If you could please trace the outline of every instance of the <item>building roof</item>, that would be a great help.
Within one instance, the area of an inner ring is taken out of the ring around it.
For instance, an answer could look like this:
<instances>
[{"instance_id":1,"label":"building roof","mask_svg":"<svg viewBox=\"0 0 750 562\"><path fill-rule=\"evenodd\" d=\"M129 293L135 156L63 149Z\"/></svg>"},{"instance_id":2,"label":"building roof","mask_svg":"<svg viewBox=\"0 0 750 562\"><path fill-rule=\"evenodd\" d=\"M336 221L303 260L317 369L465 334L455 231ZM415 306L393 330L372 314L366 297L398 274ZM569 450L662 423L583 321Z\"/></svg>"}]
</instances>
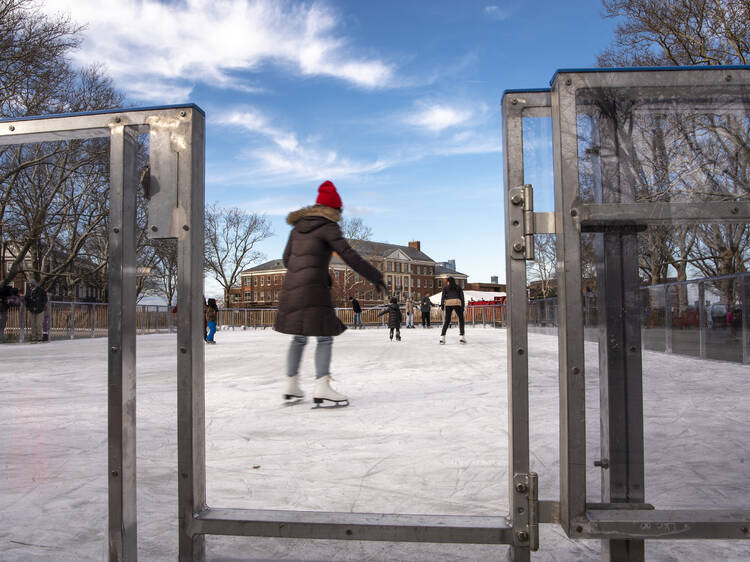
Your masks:
<instances>
[{"instance_id":1,"label":"building roof","mask_svg":"<svg viewBox=\"0 0 750 562\"><path fill-rule=\"evenodd\" d=\"M463 276L469 278L467 274L442 266L443 265L436 264L435 269L435 276L442 275L454 275Z\"/></svg>"},{"instance_id":2,"label":"building roof","mask_svg":"<svg viewBox=\"0 0 750 562\"><path fill-rule=\"evenodd\" d=\"M377 256L385 258L390 256L396 252L400 252L406 255L411 260L434 262L435 261L423 252L412 247L386 243L376 242L354 239L347 239L348 242L356 251L364 256ZM270 270L285 269L282 259L275 259L242 271L242 274ZM344 263L339 256L333 256L331 260L331 264L343 265Z\"/></svg>"},{"instance_id":3,"label":"building roof","mask_svg":"<svg viewBox=\"0 0 750 562\"><path fill-rule=\"evenodd\" d=\"M420 250L412 247L393 244L354 239L348 239L349 244L359 253L363 255L376 255L382 257L387 257L399 250L412 260L435 262L434 260Z\"/></svg>"},{"instance_id":4,"label":"building roof","mask_svg":"<svg viewBox=\"0 0 750 562\"><path fill-rule=\"evenodd\" d=\"M283 263L283 259L274 259L276 260L271 260L259 265L249 269L244 270L240 273L248 273L258 271L275 270L286 269Z\"/></svg>"}]
</instances>

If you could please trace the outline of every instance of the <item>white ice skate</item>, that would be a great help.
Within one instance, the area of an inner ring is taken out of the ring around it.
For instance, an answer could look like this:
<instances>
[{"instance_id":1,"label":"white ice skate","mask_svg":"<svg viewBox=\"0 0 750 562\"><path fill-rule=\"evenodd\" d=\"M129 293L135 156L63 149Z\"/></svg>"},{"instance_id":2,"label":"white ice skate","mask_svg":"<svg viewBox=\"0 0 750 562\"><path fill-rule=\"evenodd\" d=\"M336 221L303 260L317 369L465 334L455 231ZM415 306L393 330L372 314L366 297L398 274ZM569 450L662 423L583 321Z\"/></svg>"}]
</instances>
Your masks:
<instances>
[{"instance_id":1,"label":"white ice skate","mask_svg":"<svg viewBox=\"0 0 750 562\"><path fill-rule=\"evenodd\" d=\"M445 336L441 335L439 341L439 342L441 345L445 344Z\"/></svg>"},{"instance_id":2,"label":"white ice skate","mask_svg":"<svg viewBox=\"0 0 750 562\"><path fill-rule=\"evenodd\" d=\"M304 396L304 394L299 385L299 376L286 376L286 388L284 394L284 399L290 403L301 401Z\"/></svg>"},{"instance_id":3,"label":"white ice skate","mask_svg":"<svg viewBox=\"0 0 750 562\"><path fill-rule=\"evenodd\" d=\"M335 380L329 375L316 379L313 397L314 407L316 408L327 407L342 407L350 405L347 397L335 391L330 385L330 381ZM332 402L332 405L324 406L322 405L326 402Z\"/></svg>"},{"instance_id":4,"label":"white ice skate","mask_svg":"<svg viewBox=\"0 0 750 562\"><path fill-rule=\"evenodd\" d=\"M466 343L466 339L464 335L460 335L459 339L459 343L464 344Z\"/></svg>"}]
</instances>

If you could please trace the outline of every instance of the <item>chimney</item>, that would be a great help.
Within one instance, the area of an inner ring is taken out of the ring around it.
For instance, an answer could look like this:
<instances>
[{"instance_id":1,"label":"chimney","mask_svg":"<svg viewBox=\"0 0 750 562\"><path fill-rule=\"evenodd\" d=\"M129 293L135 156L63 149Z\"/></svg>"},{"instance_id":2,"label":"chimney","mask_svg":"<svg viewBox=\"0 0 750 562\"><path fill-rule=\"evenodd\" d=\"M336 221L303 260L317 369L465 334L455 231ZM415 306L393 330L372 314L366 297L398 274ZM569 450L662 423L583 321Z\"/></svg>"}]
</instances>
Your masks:
<instances>
[{"instance_id":1,"label":"chimney","mask_svg":"<svg viewBox=\"0 0 750 562\"><path fill-rule=\"evenodd\" d=\"M415 250L421 251L421 246L420 241L410 241L407 245L411 248L417 249Z\"/></svg>"}]
</instances>

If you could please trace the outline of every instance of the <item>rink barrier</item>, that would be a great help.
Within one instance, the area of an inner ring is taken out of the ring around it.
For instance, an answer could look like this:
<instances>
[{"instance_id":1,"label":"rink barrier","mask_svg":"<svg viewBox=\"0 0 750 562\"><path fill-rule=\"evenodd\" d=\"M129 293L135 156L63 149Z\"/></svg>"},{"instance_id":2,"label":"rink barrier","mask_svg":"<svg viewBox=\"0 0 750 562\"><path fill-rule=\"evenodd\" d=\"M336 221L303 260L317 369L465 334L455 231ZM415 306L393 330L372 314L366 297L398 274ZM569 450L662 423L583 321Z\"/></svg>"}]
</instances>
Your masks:
<instances>
[{"instance_id":1,"label":"rink barrier","mask_svg":"<svg viewBox=\"0 0 750 562\"><path fill-rule=\"evenodd\" d=\"M641 329L644 350L708 359L750 364L750 272L717 277L659 284L641 287ZM102 337L107 335L108 304L103 303L49 301L45 313L49 318L48 340L57 340ZM220 329L261 329L272 328L276 318L277 308L243 309L220 309L217 324ZM136 305L136 332L140 335L176 332L176 314L170 305ZM528 324L530 331L556 335L559 324L557 297L528 300ZM472 326L503 328L507 325L505 303L496 305L466 306L465 323ZM31 339L31 314L21 306L9 308L4 337L7 342L25 342ZM598 332L598 293L588 292L583 294L585 338L589 341L596 341ZM712 312L726 310L727 304L722 302L721 291L727 292L727 284L732 284L731 294L735 295L733 325ZM387 316L376 316L383 308L369 308L362 311L362 322L365 327L386 327ZM353 311L349 308L335 308L338 317L346 326L353 327ZM444 315L437 306L431 310L431 325L441 326ZM414 310L414 325L421 325L422 311ZM405 327L406 312L402 306L403 323Z\"/></svg>"}]
</instances>

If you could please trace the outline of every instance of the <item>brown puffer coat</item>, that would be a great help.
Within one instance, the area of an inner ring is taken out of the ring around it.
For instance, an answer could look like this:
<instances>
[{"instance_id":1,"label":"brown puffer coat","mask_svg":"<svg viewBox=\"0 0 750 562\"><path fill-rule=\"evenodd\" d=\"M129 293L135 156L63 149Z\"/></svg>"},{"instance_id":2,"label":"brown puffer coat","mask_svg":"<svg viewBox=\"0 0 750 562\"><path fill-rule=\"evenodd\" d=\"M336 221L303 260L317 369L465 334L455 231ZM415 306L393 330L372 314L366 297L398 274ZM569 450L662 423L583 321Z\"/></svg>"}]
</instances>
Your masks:
<instances>
[{"instance_id":1,"label":"brown puffer coat","mask_svg":"<svg viewBox=\"0 0 750 562\"><path fill-rule=\"evenodd\" d=\"M346 328L336 316L331 298L331 279L328 272L329 264L334 251L355 271L374 284L382 283L382 273L359 255L345 240L337 223L342 218L339 210L320 205L315 205L290 213L286 222L294 226L283 254L283 261L287 270L280 298L279 307L274 329L282 333L312 336L334 336L342 333Z\"/></svg>"}]
</instances>

